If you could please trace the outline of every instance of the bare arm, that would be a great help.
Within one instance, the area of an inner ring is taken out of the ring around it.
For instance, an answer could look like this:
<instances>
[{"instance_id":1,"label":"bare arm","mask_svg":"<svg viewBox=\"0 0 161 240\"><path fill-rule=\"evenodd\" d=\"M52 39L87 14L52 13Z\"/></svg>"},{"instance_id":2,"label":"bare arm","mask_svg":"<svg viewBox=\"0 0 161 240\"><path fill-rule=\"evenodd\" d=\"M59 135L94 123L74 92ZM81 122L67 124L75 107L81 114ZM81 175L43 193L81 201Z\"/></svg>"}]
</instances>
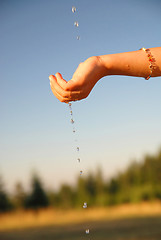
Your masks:
<instances>
[{"instance_id":1,"label":"bare arm","mask_svg":"<svg viewBox=\"0 0 161 240\"><path fill-rule=\"evenodd\" d=\"M101 59L106 68L109 68L107 74L110 75L121 75L130 76L143 77L147 77L149 74L149 62L147 56L147 54L142 50L137 50L139 51L121 53L117 54L106 55L100 56ZM155 58L157 67L152 73L152 77L154 77L161 76L161 47L156 47L158 48L150 48L151 52Z\"/></svg>"},{"instance_id":2,"label":"bare arm","mask_svg":"<svg viewBox=\"0 0 161 240\"><path fill-rule=\"evenodd\" d=\"M137 51L114 54L90 57L85 61L79 65L73 76L71 80L67 82L67 81L63 79L60 73L58 73L54 76L55 75L50 75L49 80L50 78L50 83L52 91L57 98L62 102L68 102L73 101L80 100L87 97L91 91L94 86L102 77L110 75L120 75L142 77L146 77L150 75L149 62L146 52L142 50ZM157 47L155 48L151 48L150 50L156 61L156 68L152 72L152 77L161 76L161 47Z\"/></svg>"}]
</instances>

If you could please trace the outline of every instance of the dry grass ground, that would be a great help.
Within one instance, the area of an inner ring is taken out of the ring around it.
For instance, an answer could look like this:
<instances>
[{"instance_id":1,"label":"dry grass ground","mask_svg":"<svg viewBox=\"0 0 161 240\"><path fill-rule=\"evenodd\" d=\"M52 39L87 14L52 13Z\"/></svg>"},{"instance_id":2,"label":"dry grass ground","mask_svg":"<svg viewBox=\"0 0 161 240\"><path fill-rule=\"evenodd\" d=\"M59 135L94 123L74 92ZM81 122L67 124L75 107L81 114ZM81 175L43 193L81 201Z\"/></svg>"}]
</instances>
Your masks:
<instances>
[{"instance_id":1,"label":"dry grass ground","mask_svg":"<svg viewBox=\"0 0 161 240\"><path fill-rule=\"evenodd\" d=\"M85 239L90 240L161 240L161 203L157 202L152 203L145 203L129 205L124 205L110 208L88 209L64 211L52 210L54 209L41 210L36 213L32 211L25 212L23 211L0 215L0 240L81 240ZM88 236L84 233L86 228L90 228L90 233Z\"/></svg>"},{"instance_id":2,"label":"dry grass ground","mask_svg":"<svg viewBox=\"0 0 161 240\"><path fill-rule=\"evenodd\" d=\"M23 229L31 227L39 227L52 225L53 226L62 226L68 224L82 224L86 222L91 222L106 220L111 220L123 218L129 218L141 216L141 217L148 216L161 216L161 202L155 202L147 203L143 203L135 204L127 204L119 206L104 208L91 208L79 210L69 210L67 211L51 209L40 210L36 212L32 211L19 211L0 215L0 231L15 229Z\"/></svg>"},{"instance_id":3,"label":"dry grass ground","mask_svg":"<svg viewBox=\"0 0 161 240\"><path fill-rule=\"evenodd\" d=\"M137 217L120 219L107 220L95 221L83 223L75 224L67 224L59 226L54 226L38 227L15 230L5 231L0 232L0 240L161 240L161 217L151 217L147 216L149 217L135 218ZM90 230L90 234L88 236L85 234L85 230L88 226Z\"/></svg>"}]
</instances>

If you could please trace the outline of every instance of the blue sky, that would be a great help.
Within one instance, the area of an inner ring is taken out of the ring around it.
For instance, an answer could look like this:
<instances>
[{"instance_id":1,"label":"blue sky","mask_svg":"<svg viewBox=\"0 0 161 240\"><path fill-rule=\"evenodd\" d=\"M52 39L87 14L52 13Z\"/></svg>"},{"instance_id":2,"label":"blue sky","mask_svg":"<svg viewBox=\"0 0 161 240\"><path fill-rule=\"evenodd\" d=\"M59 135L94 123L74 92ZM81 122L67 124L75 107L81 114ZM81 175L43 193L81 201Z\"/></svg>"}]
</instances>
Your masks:
<instances>
[{"instance_id":1,"label":"blue sky","mask_svg":"<svg viewBox=\"0 0 161 240\"><path fill-rule=\"evenodd\" d=\"M47 187L56 188L63 182L74 183L81 167L85 175L99 166L103 169L104 177L107 178L124 168L135 158L141 160L145 153L156 153L161 145L161 89L161 77L151 78L148 82L141 78L118 76L108 76L99 81L87 99L73 104L73 110L82 164L78 166L74 140L68 106L58 101L51 92L48 76L60 71L65 79L69 80L80 62L91 56L138 50L142 47L159 47L161 40L161 16L160 12L161 6L161 1L157 0L116 0L112 1L106 0L58 0L13 0L0 0L0 27L1 31L0 50L0 115L0 173L3 177L7 189L12 190L17 181L22 181L25 187L29 186L30 175L33 170L37 170ZM71 11L72 5L77 7L76 14ZM79 28L74 27L74 21L79 21ZM80 40L75 39L80 34Z\"/></svg>"}]
</instances>

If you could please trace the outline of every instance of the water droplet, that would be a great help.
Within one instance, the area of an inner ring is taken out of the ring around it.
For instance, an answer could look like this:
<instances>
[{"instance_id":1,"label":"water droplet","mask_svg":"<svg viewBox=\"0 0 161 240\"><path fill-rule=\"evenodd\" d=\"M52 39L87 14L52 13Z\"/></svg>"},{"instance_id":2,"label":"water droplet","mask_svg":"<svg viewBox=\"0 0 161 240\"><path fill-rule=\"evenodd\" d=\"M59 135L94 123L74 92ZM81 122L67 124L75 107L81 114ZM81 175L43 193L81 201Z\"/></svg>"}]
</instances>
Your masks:
<instances>
[{"instance_id":1,"label":"water droplet","mask_svg":"<svg viewBox=\"0 0 161 240\"><path fill-rule=\"evenodd\" d=\"M75 133L75 129L73 129L73 133Z\"/></svg>"},{"instance_id":2,"label":"water droplet","mask_svg":"<svg viewBox=\"0 0 161 240\"><path fill-rule=\"evenodd\" d=\"M71 118L71 123L74 124L74 120L72 119Z\"/></svg>"},{"instance_id":3,"label":"water droplet","mask_svg":"<svg viewBox=\"0 0 161 240\"><path fill-rule=\"evenodd\" d=\"M86 234L89 234L89 229L86 229Z\"/></svg>"},{"instance_id":4,"label":"water droplet","mask_svg":"<svg viewBox=\"0 0 161 240\"><path fill-rule=\"evenodd\" d=\"M73 104L69 103L69 107L71 107L71 105Z\"/></svg>"},{"instance_id":5,"label":"water droplet","mask_svg":"<svg viewBox=\"0 0 161 240\"><path fill-rule=\"evenodd\" d=\"M73 115L72 109L70 112L70 115Z\"/></svg>"},{"instance_id":6,"label":"water droplet","mask_svg":"<svg viewBox=\"0 0 161 240\"><path fill-rule=\"evenodd\" d=\"M80 158L77 159L80 164Z\"/></svg>"},{"instance_id":7,"label":"water droplet","mask_svg":"<svg viewBox=\"0 0 161 240\"><path fill-rule=\"evenodd\" d=\"M87 208L87 204L88 203L84 202L83 208Z\"/></svg>"},{"instance_id":8,"label":"water droplet","mask_svg":"<svg viewBox=\"0 0 161 240\"><path fill-rule=\"evenodd\" d=\"M72 8L72 12L75 13L76 11L76 7L74 5Z\"/></svg>"},{"instance_id":9,"label":"water droplet","mask_svg":"<svg viewBox=\"0 0 161 240\"><path fill-rule=\"evenodd\" d=\"M80 174L81 176L83 172L83 171L81 169Z\"/></svg>"},{"instance_id":10,"label":"water droplet","mask_svg":"<svg viewBox=\"0 0 161 240\"><path fill-rule=\"evenodd\" d=\"M77 40L80 40L80 36L77 36Z\"/></svg>"},{"instance_id":11,"label":"water droplet","mask_svg":"<svg viewBox=\"0 0 161 240\"><path fill-rule=\"evenodd\" d=\"M77 147L77 151L79 151L79 147Z\"/></svg>"},{"instance_id":12,"label":"water droplet","mask_svg":"<svg viewBox=\"0 0 161 240\"><path fill-rule=\"evenodd\" d=\"M78 27L79 25L78 21L75 21L74 24L74 26Z\"/></svg>"}]
</instances>

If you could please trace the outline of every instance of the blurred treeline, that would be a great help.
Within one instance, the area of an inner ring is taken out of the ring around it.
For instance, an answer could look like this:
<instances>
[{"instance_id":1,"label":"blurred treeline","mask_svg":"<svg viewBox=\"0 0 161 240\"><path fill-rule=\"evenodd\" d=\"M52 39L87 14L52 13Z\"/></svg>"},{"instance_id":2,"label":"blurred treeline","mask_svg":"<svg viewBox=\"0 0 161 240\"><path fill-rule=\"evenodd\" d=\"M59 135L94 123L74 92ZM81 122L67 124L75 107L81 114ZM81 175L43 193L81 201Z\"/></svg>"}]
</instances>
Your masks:
<instances>
[{"instance_id":1,"label":"blurred treeline","mask_svg":"<svg viewBox=\"0 0 161 240\"><path fill-rule=\"evenodd\" d=\"M114 177L108 180L104 180L103 178L101 169L97 169L96 173L91 173L86 177L81 176L77 179L75 187L65 184L62 185L57 192L51 191L45 189L39 176L37 175L33 175L31 181L31 192L25 192L21 182L17 183L15 189L14 194L10 195L5 191L5 187L3 183L2 177L0 177L0 212L18 209L30 209L28 208L37 209L52 206L56 208L78 208L82 207L83 202L87 202L89 206L106 206L127 203L156 200L161 200L161 150L155 155L146 155L141 162L134 160L124 172L119 173Z\"/></svg>"}]
</instances>

